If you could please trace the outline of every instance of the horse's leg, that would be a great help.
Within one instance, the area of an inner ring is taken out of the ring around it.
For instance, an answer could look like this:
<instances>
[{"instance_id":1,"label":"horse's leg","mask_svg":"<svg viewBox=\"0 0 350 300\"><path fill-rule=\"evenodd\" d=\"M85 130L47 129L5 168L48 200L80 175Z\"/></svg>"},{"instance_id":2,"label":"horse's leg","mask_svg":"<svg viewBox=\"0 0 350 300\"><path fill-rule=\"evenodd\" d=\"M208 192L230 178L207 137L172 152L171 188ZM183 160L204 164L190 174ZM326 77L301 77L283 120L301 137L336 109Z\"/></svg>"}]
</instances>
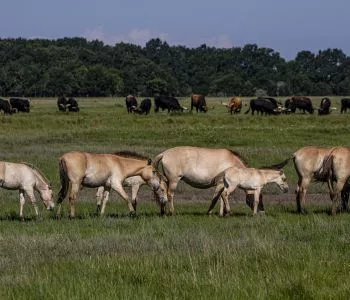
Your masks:
<instances>
[{"instance_id":1,"label":"horse's leg","mask_svg":"<svg viewBox=\"0 0 350 300\"><path fill-rule=\"evenodd\" d=\"M103 216L105 211L105 208L109 198L110 188L108 188L104 187L103 195L102 206L100 211L100 215Z\"/></svg>"},{"instance_id":2,"label":"horse's leg","mask_svg":"<svg viewBox=\"0 0 350 300\"><path fill-rule=\"evenodd\" d=\"M303 208L305 204L307 188L310 182L310 179L308 178L299 178L297 185L297 189L296 191L297 195L296 196L297 212L300 213L301 213Z\"/></svg>"},{"instance_id":3,"label":"horse's leg","mask_svg":"<svg viewBox=\"0 0 350 300\"><path fill-rule=\"evenodd\" d=\"M104 187L102 186L98 188L96 194L96 199L97 209L97 213L100 213L101 209L101 205L104 191Z\"/></svg>"},{"instance_id":4,"label":"horse's leg","mask_svg":"<svg viewBox=\"0 0 350 300\"><path fill-rule=\"evenodd\" d=\"M121 182L117 182L115 180L111 187L114 190L126 201L129 209L130 213L134 213L135 211L135 210L131 202L129 197L123 188ZM105 205L105 202L104 203ZM102 208L103 210L103 207Z\"/></svg>"},{"instance_id":5,"label":"horse's leg","mask_svg":"<svg viewBox=\"0 0 350 300\"><path fill-rule=\"evenodd\" d=\"M224 190L224 185L222 184L218 184L216 187L212 200L211 204L207 212L208 215L211 215L213 210L213 209Z\"/></svg>"},{"instance_id":6,"label":"horse's leg","mask_svg":"<svg viewBox=\"0 0 350 300\"><path fill-rule=\"evenodd\" d=\"M332 206L332 215L334 215L336 214L339 207L340 201L340 192L341 192L343 188L345 183L343 180L339 179L338 180L334 187L332 192L329 194L331 194Z\"/></svg>"},{"instance_id":7,"label":"horse's leg","mask_svg":"<svg viewBox=\"0 0 350 300\"><path fill-rule=\"evenodd\" d=\"M227 215L230 211L230 207L228 199L229 199L229 195L236 189L237 185L237 183L235 182L231 182L231 184L226 188L224 190L221 194L220 208L220 212L219 215L222 216Z\"/></svg>"},{"instance_id":8,"label":"horse's leg","mask_svg":"<svg viewBox=\"0 0 350 300\"><path fill-rule=\"evenodd\" d=\"M177 178L175 181L169 182L168 191L169 210L170 215L174 214L174 204L173 200L175 191L178 183L180 179L181 178ZM161 214L165 214L164 207L162 208L161 209Z\"/></svg>"},{"instance_id":9,"label":"horse's leg","mask_svg":"<svg viewBox=\"0 0 350 300\"><path fill-rule=\"evenodd\" d=\"M132 185L131 190L132 205L133 205L135 211L136 211L137 205L137 195L140 188L140 185L138 184L134 185Z\"/></svg>"},{"instance_id":10,"label":"horse's leg","mask_svg":"<svg viewBox=\"0 0 350 300\"><path fill-rule=\"evenodd\" d=\"M258 206L259 202L259 197L261 190L260 188L254 191L254 204L253 215L256 215L257 213Z\"/></svg>"},{"instance_id":11,"label":"horse's leg","mask_svg":"<svg viewBox=\"0 0 350 300\"><path fill-rule=\"evenodd\" d=\"M20 207L20 218L23 220L24 219L23 214L23 210L25 202L24 192L21 190L19 191Z\"/></svg>"},{"instance_id":12,"label":"horse's leg","mask_svg":"<svg viewBox=\"0 0 350 300\"><path fill-rule=\"evenodd\" d=\"M37 218L39 215L39 211L36 200L33 189L27 189L26 191L25 189L25 194L28 196L32 203L34 207Z\"/></svg>"},{"instance_id":13,"label":"horse's leg","mask_svg":"<svg viewBox=\"0 0 350 300\"><path fill-rule=\"evenodd\" d=\"M78 192L80 187L80 183L72 183L71 186L69 193L69 197L70 213L70 217L73 218L75 217L75 204Z\"/></svg>"}]
</instances>

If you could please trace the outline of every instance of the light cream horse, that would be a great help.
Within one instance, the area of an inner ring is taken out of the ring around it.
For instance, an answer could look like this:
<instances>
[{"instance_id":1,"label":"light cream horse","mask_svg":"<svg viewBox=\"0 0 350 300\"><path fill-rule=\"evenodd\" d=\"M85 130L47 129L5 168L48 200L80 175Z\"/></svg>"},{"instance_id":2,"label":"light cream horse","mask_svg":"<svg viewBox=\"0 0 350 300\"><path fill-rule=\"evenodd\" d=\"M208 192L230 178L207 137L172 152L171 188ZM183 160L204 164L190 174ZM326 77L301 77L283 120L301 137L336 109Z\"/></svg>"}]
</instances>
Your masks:
<instances>
[{"instance_id":1,"label":"light cream horse","mask_svg":"<svg viewBox=\"0 0 350 300\"><path fill-rule=\"evenodd\" d=\"M60 159L59 164L61 184L62 185L57 202L58 206L57 215L60 216L61 203L69 193L70 217L75 217L75 204L77 194L81 186L94 188L104 186L105 192L101 209L101 214L103 216L110 189L114 190L127 202L130 213L134 213L135 211L129 197L123 188L123 181L129 177L139 175L147 184L151 186L160 203L167 202L166 192L162 188L161 182L162 178L158 171L154 167L151 160L145 157L135 153L126 151L115 154L98 154L83 152L79 152L75 151L64 154Z\"/></svg>"},{"instance_id":2,"label":"light cream horse","mask_svg":"<svg viewBox=\"0 0 350 300\"><path fill-rule=\"evenodd\" d=\"M123 186L130 187L131 187L131 198L132 204L135 210L136 210L138 198L137 195L140 188L142 186L147 184L142 178L141 176L134 176L126 178L123 182ZM99 213L101 209L101 205L103 202L103 198L107 197L108 199L109 193L104 191L105 190L103 186L102 186L98 188L96 195L97 206L97 210ZM165 191L167 190L167 185L166 183L163 179L160 184L162 189ZM156 199L158 202L159 198L158 200L156 196Z\"/></svg>"},{"instance_id":3,"label":"light cream horse","mask_svg":"<svg viewBox=\"0 0 350 300\"><path fill-rule=\"evenodd\" d=\"M20 210L20 216L23 220L23 209L25 202L25 195L29 198L33 205L35 210L36 215L39 216L39 211L34 193L34 189L38 192L44 204L49 211L54 208L53 196L51 187L48 181L41 173L38 169L31 165L26 163L16 163L10 162L0 161L0 187L10 190L19 190Z\"/></svg>"},{"instance_id":4,"label":"light cream horse","mask_svg":"<svg viewBox=\"0 0 350 300\"><path fill-rule=\"evenodd\" d=\"M226 169L233 166L238 167L245 168L247 165L238 153L227 149L215 149L196 147L182 146L180 147L171 148L157 155L154 161L155 166L160 170L162 169L164 175L167 179L168 189L169 212L174 214L174 205L173 200L176 187L181 179L192 187L204 189L217 186L217 176ZM161 214L165 214L165 202L161 206ZM263 210L262 200L259 204L259 209ZM247 193L247 203L249 206L248 192Z\"/></svg>"},{"instance_id":5,"label":"light cream horse","mask_svg":"<svg viewBox=\"0 0 350 300\"><path fill-rule=\"evenodd\" d=\"M276 166L281 167L285 166L289 160L293 159L294 164L298 177L296 193L297 212L301 213L305 204L307 189L312 180L322 182L326 182L328 185L332 202L332 215L336 214L340 206L340 194L342 194L343 204L343 208L347 206L348 189L347 181L348 181L350 174L350 149L346 147L329 147L331 148L309 146L301 148L295 152L292 156Z\"/></svg>"},{"instance_id":6,"label":"light cream horse","mask_svg":"<svg viewBox=\"0 0 350 300\"><path fill-rule=\"evenodd\" d=\"M219 183L213 198L211 205L209 209L210 214L217 201L221 197L220 213L221 217L225 211L223 207L225 204L226 208L226 213L229 213L228 197L237 187L246 191L250 191L254 193L254 202L253 215L257 215L259 200L262 188L269 183L275 183L284 192L288 192L288 185L286 181L286 177L283 170L267 169L245 168L230 167L217 177Z\"/></svg>"}]
</instances>

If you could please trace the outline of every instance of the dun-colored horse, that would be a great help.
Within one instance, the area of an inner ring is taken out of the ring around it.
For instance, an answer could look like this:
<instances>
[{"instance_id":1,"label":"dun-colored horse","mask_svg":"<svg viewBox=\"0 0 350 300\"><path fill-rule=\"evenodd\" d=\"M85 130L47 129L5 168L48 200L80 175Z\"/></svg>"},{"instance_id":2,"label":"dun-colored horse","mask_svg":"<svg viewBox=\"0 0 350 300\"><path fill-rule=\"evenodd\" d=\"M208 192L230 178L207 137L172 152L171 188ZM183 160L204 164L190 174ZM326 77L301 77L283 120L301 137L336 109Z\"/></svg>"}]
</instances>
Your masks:
<instances>
[{"instance_id":1,"label":"dun-colored horse","mask_svg":"<svg viewBox=\"0 0 350 300\"><path fill-rule=\"evenodd\" d=\"M210 207L208 213L210 213L218 200L221 196L220 215L223 216L225 212L229 213L230 209L228 203L228 196L238 187L246 191L252 191L254 194L254 203L253 214L256 215L261 191L264 186L269 183L276 183L283 192L288 192L288 185L286 181L286 177L283 170L247 168L230 167L221 174L218 179L219 183L215 193ZM224 211L223 205L227 208Z\"/></svg>"},{"instance_id":2,"label":"dun-colored horse","mask_svg":"<svg viewBox=\"0 0 350 300\"><path fill-rule=\"evenodd\" d=\"M296 192L297 196L296 197L297 211L301 213L305 202L307 189L311 181L327 182L329 189L332 202L332 214L336 214L340 203L340 193L342 193L342 198L346 198L348 195L347 187L346 183L350 175L350 149L346 147L333 147L331 148L315 147L310 146L301 148L294 153L293 156L276 166L281 167L285 166L291 158L292 159L298 176L298 180Z\"/></svg>"},{"instance_id":3,"label":"dun-colored horse","mask_svg":"<svg viewBox=\"0 0 350 300\"><path fill-rule=\"evenodd\" d=\"M129 177L139 175L147 184L151 186L160 203L167 202L166 193L161 186L162 177L152 164L151 160L145 157L132 152L119 152L115 154L96 154L84 152L79 152L75 151L64 154L60 159L59 164L61 184L62 185L57 202L58 206L57 215L60 216L61 204L69 193L70 217L75 217L75 204L78 191L81 186L94 188L103 186L105 190L105 196L103 200L101 211L101 215L104 214L106 203L108 199L108 195L111 188L114 190L127 202L129 210L132 213L136 211L122 185L124 180Z\"/></svg>"},{"instance_id":4,"label":"dun-colored horse","mask_svg":"<svg viewBox=\"0 0 350 300\"><path fill-rule=\"evenodd\" d=\"M135 210L136 210L137 202L138 198L137 197L138 192L141 186L148 184L143 180L141 176L131 176L133 177L126 178L123 182L123 186L131 187L131 198L132 204ZM100 211L104 196L108 198L109 194L104 192L106 191L102 185L101 187L99 187L96 194L97 206L97 211ZM167 190L167 186L165 181L163 179L160 184L162 189L165 191Z\"/></svg>"},{"instance_id":5,"label":"dun-colored horse","mask_svg":"<svg viewBox=\"0 0 350 300\"><path fill-rule=\"evenodd\" d=\"M227 149L214 149L195 147L184 146L180 147L171 148L157 155L153 162L158 169L162 168L164 175L167 179L168 189L168 197L170 208L169 208L171 215L174 211L174 206L173 199L176 188L180 180L182 180L193 187L203 189L213 187L217 185L216 177L226 169L233 166L243 168L244 168L248 165L243 161L241 156L237 153ZM165 202L161 207L161 214L165 214ZM259 204L259 209L263 210L262 200ZM247 204L249 204L248 194L247 196Z\"/></svg>"},{"instance_id":6,"label":"dun-colored horse","mask_svg":"<svg viewBox=\"0 0 350 300\"><path fill-rule=\"evenodd\" d=\"M10 190L19 190L20 208L20 217L23 218L23 209L25 201L25 196L27 196L31 201L34 207L36 215L39 216L39 211L34 193L34 189L38 192L48 211L54 208L54 204L52 194L52 190L50 185L48 181L41 173L38 169L31 165L26 163L16 163L10 162L0 161L0 187Z\"/></svg>"}]
</instances>

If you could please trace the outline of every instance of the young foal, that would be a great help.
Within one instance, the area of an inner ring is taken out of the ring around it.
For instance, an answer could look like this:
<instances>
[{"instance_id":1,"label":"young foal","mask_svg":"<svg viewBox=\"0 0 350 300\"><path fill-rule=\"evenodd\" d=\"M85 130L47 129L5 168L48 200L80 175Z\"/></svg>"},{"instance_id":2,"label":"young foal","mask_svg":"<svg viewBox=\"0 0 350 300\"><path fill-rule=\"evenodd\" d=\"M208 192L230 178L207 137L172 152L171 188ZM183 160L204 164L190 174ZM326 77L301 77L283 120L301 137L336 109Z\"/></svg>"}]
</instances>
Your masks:
<instances>
[{"instance_id":1,"label":"young foal","mask_svg":"<svg viewBox=\"0 0 350 300\"><path fill-rule=\"evenodd\" d=\"M138 176L134 176L126 178L123 182L123 186L131 187L131 198L132 204L135 210L136 210L137 202L138 198L137 195L140 188L142 186L147 184L142 178L141 176L137 175ZM107 198L107 203L108 201L109 192L105 191L104 186L102 186L98 188L96 195L97 207L97 211L100 212L101 210L101 205L103 201L103 198ZM160 183L161 188L165 191L167 191L167 185L166 183L163 179ZM160 200L156 197L157 203Z\"/></svg>"},{"instance_id":2,"label":"young foal","mask_svg":"<svg viewBox=\"0 0 350 300\"><path fill-rule=\"evenodd\" d=\"M101 211L101 215L104 214L106 203L108 199L108 195L111 188L117 192L127 203L131 213L136 212L127 194L123 188L123 181L129 177L139 175L146 183L152 187L155 194L161 203L167 201L166 192L162 189L161 184L162 179L159 173L153 166L150 159L131 152L120 152L117 154L96 154L84 152L70 152L65 154L61 157L59 162L61 185L62 185L57 202L58 206L57 215L60 216L61 203L69 193L70 217L75 217L75 204L77 194L81 186L94 188L103 186L105 190L105 196L103 200Z\"/></svg>"},{"instance_id":3,"label":"young foal","mask_svg":"<svg viewBox=\"0 0 350 300\"><path fill-rule=\"evenodd\" d=\"M254 205L253 214L256 215L257 213L259 198L262 188L269 183L276 183L283 192L288 192L288 185L286 181L286 177L283 170L247 168L230 167L223 172L219 177L219 183L215 193L210 207L208 213L210 214L218 199L221 198L220 216L223 216L225 212L229 212L228 199L229 195L238 187L246 191L254 191ZM223 205L225 205L226 209L225 211Z\"/></svg>"},{"instance_id":4,"label":"young foal","mask_svg":"<svg viewBox=\"0 0 350 300\"><path fill-rule=\"evenodd\" d=\"M34 193L34 189L38 192L47 209L50 210L54 207L54 203L52 197L52 190L50 185L43 175L35 167L25 163L16 163L0 161L0 187L10 190L19 190L20 206L20 217L23 218L23 209L25 201L25 196L29 197L35 209L35 212L38 217L39 211Z\"/></svg>"}]
</instances>

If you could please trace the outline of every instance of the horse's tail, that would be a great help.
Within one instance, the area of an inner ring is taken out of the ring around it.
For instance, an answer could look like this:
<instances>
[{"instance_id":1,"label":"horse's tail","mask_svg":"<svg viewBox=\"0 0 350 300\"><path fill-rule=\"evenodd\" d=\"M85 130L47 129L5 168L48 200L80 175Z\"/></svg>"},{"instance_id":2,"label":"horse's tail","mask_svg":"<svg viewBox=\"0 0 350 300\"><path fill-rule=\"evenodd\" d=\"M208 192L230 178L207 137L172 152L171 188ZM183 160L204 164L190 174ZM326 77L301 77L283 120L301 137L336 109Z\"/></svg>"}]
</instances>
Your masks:
<instances>
[{"instance_id":1,"label":"horse's tail","mask_svg":"<svg viewBox=\"0 0 350 300\"><path fill-rule=\"evenodd\" d=\"M159 164L160 164L164 154L164 152L163 152L159 154L154 158L153 163L154 167L159 170Z\"/></svg>"},{"instance_id":2,"label":"horse's tail","mask_svg":"<svg viewBox=\"0 0 350 300\"><path fill-rule=\"evenodd\" d=\"M67 168L65 160L62 157L59 162L59 172L60 176L61 188L59 192L58 197L57 203L61 203L66 197L68 192L69 186L69 179L67 173Z\"/></svg>"},{"instance_id":3,"label":"horse's tail","mask_svg":"<svg viewBox=\"0 0 350 300\"><path fill-rule=\"evenodd\" d=\"M294 158L294 155L290 157L280 163L269 166L261 167L261 169L278 169L276 170L282 169L288 164L290 160Z\"/></svg>"},{"instance_id":4,"label":"horse's tail","mask_svg":"<svg viewBox=\"0 0 350 300\"><path fill-rule=\"evenodd\" d=\"M318 181L325 182L334 180L333 175L334 175L333 168L333 162L334 156L332 155L328 155L323 161L322 166L316 173L315 171L314 178Z\"/></svg>"}]
</instances>

